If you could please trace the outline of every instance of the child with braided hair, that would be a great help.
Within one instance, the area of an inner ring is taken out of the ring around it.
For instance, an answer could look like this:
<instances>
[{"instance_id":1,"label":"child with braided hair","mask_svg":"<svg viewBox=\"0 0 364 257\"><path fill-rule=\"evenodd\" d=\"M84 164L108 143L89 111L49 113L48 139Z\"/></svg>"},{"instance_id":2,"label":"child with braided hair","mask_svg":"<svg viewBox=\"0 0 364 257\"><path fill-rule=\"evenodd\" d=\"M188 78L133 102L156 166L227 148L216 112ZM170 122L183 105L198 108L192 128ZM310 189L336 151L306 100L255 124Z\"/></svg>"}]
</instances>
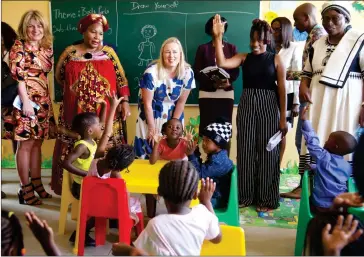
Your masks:
<instances>
[{"instance_id":1,"label":"child with braided hair","mask_svg":"<svg viewBox=\"0 0 364 257\"><path fill-rule=\"evenodd\" d=\"M211 198L216 186L212 179L208 178L202 180L201 189L198 194L199 175L193 165L187 161L180 160L167 163L161 170L159 176L159 180L158 195L163 197L168 213L159 215L149 221L147 226L134 243L134 246L151 255L171 255L175 256L192 255L200 255L201 248L204 240L209 240L213 243L219 243L221 240L221 232L218 221L211 204ZM193 208L189 207L192 200L198 197L201 203ZM117 248L114 244L113 248Z\"/></svg>"}]
</instances>

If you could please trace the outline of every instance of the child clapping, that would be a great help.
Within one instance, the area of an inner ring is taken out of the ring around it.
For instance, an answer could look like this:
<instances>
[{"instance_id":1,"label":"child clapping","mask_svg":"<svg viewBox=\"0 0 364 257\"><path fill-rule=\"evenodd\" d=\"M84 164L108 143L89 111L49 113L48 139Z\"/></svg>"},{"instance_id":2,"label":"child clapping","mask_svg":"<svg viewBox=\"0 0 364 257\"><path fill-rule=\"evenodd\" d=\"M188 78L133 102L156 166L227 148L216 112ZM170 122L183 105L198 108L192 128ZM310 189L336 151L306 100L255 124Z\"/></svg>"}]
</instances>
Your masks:
<instances>
[{"instance_id":1,"label":"child clapping","mask_svg":"<svg viewBox=\"0 0 364 257\"><path fill-rule=\"evenodd\" d=\"M186 153L187 145L188 141L193 139L192 131L186 133L186 137L182 137L183 135L183 127L180 119L173 118L164 123L162 129L162 135L155 134L153 138L154 142L153 150L149 160L151 164L155 164L158 159L169 161L187 159Z\"/></svg>"}]
</instances>

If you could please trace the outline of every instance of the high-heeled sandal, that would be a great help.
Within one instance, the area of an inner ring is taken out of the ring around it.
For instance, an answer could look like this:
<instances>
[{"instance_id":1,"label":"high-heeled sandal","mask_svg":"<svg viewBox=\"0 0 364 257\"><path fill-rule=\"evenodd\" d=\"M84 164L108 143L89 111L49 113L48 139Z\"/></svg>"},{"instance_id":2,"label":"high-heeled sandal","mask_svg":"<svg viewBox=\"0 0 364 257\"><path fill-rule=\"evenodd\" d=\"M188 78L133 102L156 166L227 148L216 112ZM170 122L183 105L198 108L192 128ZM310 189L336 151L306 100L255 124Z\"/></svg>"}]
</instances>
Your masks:
<instances>
[{"instance_id":1,"label":"high-heeled sandal","mask_svg":"<svg viewBox=\"0 0 364 257\"><path fill-rule=\"evenodd\" d=\"M22 185L20 190L19 188L18 194L19 204L35 205L39 205L43 203L35 196L33 186L30 182L29 184L23 186Z\"/></svg>"},{"instance_id":2,"label":"high-heeled sandal","mask_svg":"<svg viewBox=\"0 0 364 257\"><path fill-rule=\"evenodd\" d=\"M36 191L40 198L44 199L45 198L52 198L52 195L46 192L44 188L42 181L41 183L41 179L40 177L38 178L31 178L31 182L34 190ZM36 183L32 183L35 181L40 181L40 184Z\"/></svg>"}]
</instances>

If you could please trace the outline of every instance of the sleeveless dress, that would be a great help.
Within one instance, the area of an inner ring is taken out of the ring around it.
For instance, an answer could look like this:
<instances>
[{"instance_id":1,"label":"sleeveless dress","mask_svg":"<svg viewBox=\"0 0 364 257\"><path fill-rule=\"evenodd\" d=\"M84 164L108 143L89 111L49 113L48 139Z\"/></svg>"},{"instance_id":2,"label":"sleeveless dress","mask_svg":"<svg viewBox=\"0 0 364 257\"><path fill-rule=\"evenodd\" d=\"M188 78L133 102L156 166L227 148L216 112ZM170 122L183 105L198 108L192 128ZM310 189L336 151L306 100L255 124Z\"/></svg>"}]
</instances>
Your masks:
<instances>
[{"instance_id":1,"label":"sleeveless dress","mask_svg":"<svg viewBox=\"0 0 364 257\"><path fill-rule=\"evenodd\" d=\"M266 147L270 138L278 131L279 125L279 110L278 93L276 81L277 77L274 60L275 54L268 52L258 55L248 54L243 64L243 82L244 88L238 108L237 117L237 156L239 199L239 205L248 206L253 204L259 207L265 207L274 209L279 206L279 180L280 176L279 161L279 147L275 147L272 151L267 151Z\"/></svg>"}]
</instances>

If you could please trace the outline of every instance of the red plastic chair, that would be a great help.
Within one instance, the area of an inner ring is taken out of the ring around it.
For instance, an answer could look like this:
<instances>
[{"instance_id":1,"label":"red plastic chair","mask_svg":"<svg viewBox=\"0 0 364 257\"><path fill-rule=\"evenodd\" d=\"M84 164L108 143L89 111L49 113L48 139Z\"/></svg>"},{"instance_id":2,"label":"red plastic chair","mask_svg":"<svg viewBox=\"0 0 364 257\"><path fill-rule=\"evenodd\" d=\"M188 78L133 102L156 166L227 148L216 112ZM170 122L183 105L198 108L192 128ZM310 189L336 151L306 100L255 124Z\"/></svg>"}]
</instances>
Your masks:
<instances>
[{"instance_id":1,"label":"red plastic chair","mask_svg":"<svg viewBox=\"0 0 364 257\"><path fill-rule=\"evenodd\" d=\"M105 244L107 219L119 219L119 241L130 245L130 238L133 222L130 218L128 204L128 199L125 181L122 179L102 179L95 177L84 177L82 184L82 188L80 210L78 236L79 234L78 247L78 255L80 256L84 255L84 246L86 222L89 217L95 217L95 236L96 246ZM139 221L136 228L138 235L144 228L143 213L138 213Z\"/></svg>"}]
</instances>

